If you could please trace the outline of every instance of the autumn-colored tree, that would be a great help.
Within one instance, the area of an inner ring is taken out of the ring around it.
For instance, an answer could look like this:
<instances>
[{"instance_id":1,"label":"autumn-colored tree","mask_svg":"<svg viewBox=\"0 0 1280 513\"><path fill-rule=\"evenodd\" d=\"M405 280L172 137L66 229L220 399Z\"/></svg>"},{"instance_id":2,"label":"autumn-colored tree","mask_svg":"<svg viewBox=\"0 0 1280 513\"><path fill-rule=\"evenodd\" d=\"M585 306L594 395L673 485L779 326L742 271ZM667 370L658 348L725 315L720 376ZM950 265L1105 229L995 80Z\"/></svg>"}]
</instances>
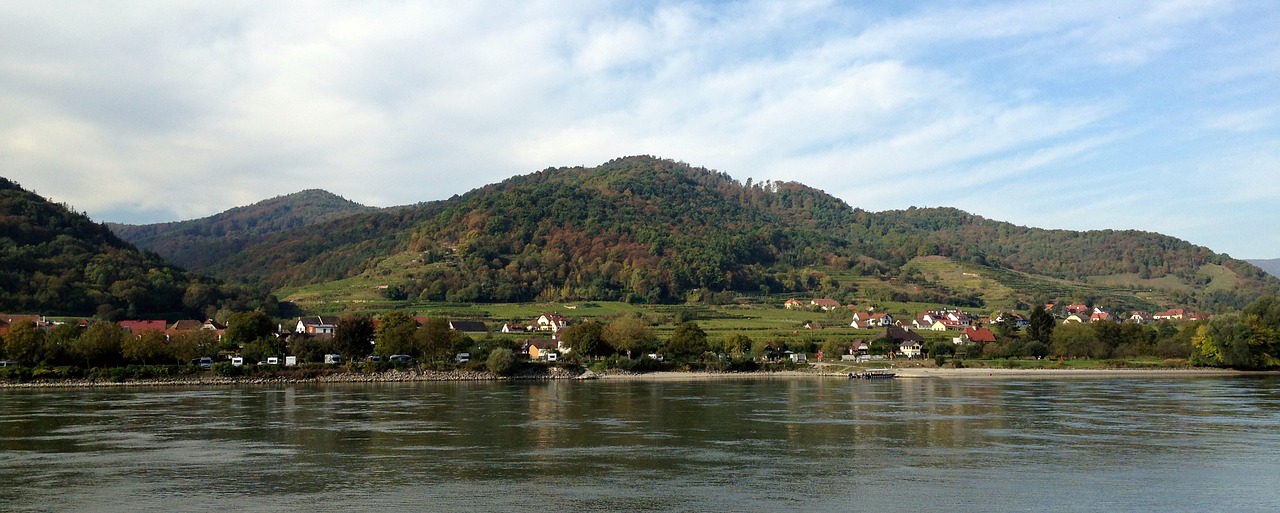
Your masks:
<instances>
[{"instance_id":1,"label":"autumn-colored tree","mask_svg":"<svg viewBox=\"0 0 1280 513\"><path fill-rule=\"evenodd\" d=\"M587 320L573 325L566 329L562 336L562 342L567 347L574 358L583 359L604 354L608 348L603 337L603 326L596 322Z\"/></svg>"},{"instance_id":2,"label":"autumn-colored tree","mask_svg":"<svg viewBox=\"0 0 1280 513\"><path fill-rule=\"evenodd\" d=\"M641 317L633 315L625 315L609 321L604 327L601 334L606 343L615 351L626 354L630 359L633 351L643 350L651 346L654 340L653 332L648 323Z\"/></svg>"},{"instance_id":3,"label":"autumn-colored tree","mask_svg":"<svg viewBox=\"0 0 1280 513\"><path fill-rule=\"evenodd\" d=\"M165 358L169 352L167 338L164 332L156 330L145 330L137 334L126 334L121 342L121 353L127 359L139 362L145 365L150 362L154 362Z\"/></svg>"},{"instance_id":4,"label":"autumn-colored tree","mask_svg":"<svg viewBox=\"0 0 1280 513\"><path fill-rule=\"evenodd\" d=\"M678 326L665 346L664 351L667 355L676 358L682 358L697 357L709 350L706 334L696 322L689 321Z\"/></svg>"},{"instance_id":5,"label":"autumn-colored tree","mask_svg":"<svg viewBox=\"0 0 1280 513\"><path fill-rule=\"evenodd\" d=\"M365 357L371 353L373 348L372 343L374 336L374 329L372 319L367 315L346 315L341 317L334 333L334 343L340 353L352 360Z\"/></svg>"},{"instance_id":6,"label":"autumn-colored tree","mask_svg":"<svg viewBox=\"0 0 1280 513\"><path fill-rule=\"evenodd\" d=\"M25 365L36 365L44 359L46 336L45 331L37 327L33 321L19 321L10 325L9 333L3 339L5 352L8 357Z\"/></svg>"},{"instance_id":7,"label":"autumn-colored tree","mask_svg":"<svg viewBox=\"0 0 1280 513\"><path fill-rule=\"evenodd\" d=\"M84 361L86 367L92 367L96 365L104 366L115 362L121 355L121 346L123 341L128 334L126 330L117 324L109 322L98 322L93 324L73 342L70 353Z\"/></svg>"},{"instance_id":8,"label":"autumn-colored tree","mask_svg":"<svg viewBox=\"0 0 1280 513\"><path fill-rule=\"evenodd\" d=\"M419 355L420 351L416 344L414 335L418 328L417 321L408 313L401 311L394 311L381 315L375 334L375 353L385 356L401 354L410 355Z\"/></svg>"}]
</instances>

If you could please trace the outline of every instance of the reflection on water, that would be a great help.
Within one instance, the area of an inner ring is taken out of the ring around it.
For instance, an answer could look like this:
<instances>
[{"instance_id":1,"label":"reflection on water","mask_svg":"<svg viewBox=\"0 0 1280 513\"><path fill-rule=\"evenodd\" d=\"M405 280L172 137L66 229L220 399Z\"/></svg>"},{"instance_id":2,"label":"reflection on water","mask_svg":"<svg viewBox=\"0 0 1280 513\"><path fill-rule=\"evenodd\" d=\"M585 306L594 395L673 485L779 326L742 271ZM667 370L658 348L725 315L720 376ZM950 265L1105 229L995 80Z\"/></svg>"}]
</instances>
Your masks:
<instances>
[{"instance_id":1,"label":"reflection on water","mask_svg":"<svg viewBox=\"0 0 1280 513\"><path fill-rule=\"evenodd\" d=\"M408 507L415 510L746 511L952 510L957 511L1271 511L1280 500L1275 484L1280 476L1280 396L1273 378L1011 380L888 380L879 382L815 379L685 382L420 383L242 388L118 390L0 390L0 511L255 511L376 510Z\"/></svg>"}]
</instances>

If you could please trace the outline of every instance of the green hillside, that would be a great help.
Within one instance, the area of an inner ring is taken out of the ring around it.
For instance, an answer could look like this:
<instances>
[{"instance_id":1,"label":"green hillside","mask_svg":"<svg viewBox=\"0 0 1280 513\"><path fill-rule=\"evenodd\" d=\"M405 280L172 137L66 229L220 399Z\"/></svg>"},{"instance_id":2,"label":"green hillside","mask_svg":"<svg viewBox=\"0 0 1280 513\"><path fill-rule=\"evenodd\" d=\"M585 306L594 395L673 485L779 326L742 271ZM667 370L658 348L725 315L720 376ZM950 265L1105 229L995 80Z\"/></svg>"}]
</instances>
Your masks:
<instances>
[{"instance_id":1,"label":"green hillside","mask_svg":"<svg viewBox=\"0 0 1280 513\"><path fill-rule=\"evenodd\" d=\"M493 302L608 300L654 303L730 301L739 296L825 295L844 300L864 299L1011 306L1051 300L1099 300L1120 308L1155 308L1175 305L1200 309L1241 308L1258 296L1280 292L1280 281L1250 265L1174 238L1149 232L1044 230L988 220L951 208L870 212L852 207L824 192L793 182L740 183L726 174L653 157L626 157L594 167L554 168L516 177L445 200L396 209L362 213L260 236L206 267L214 275L318 298L362 300Z\"/></svg>"}]
</instances>

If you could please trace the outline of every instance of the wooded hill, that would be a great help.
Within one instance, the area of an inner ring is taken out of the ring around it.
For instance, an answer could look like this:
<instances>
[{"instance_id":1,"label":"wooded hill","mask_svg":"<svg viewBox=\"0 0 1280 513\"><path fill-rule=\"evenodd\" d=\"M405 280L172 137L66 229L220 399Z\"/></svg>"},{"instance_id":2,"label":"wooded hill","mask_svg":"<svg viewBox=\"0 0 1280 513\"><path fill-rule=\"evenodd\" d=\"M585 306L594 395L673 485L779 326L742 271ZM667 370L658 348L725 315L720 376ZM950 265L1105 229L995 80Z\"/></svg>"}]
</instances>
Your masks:
<instances>
[{"instance_id":1,"label":"wooded hill","mask_svg":"<svg viewBox=\"0 0 1280 513\"><path fill-rule=\"evenodd\" d=\"M193 269L274 289L329 283L359 276L372 279L390 298L474 302L621 300L650 303L721 299L738 294L821 294L847 301L857 298L910 300L980 306L989 302L984 290L968 290L918 269L921 257L945 257L1012 291L1012 301L1033 304L1038 301L1081 300L1104 302L1110 307L1152 309L1174 306L1202 309L1241 308L1261 295L1280 293L1280 281L1251 265L1165 235L1139 231L1077 231L1035 229L986 219L946 207L868 213L820 191L795 182L740 183L726 174L673 161L641 156L616 159L596 167L553 168L503 181L446 200L353 214L326 221L273 227L246 239L223 234L227 247L217 249L217 230L196 224L184 229L203 235L210 261L191 260ZM146 226L122 234L147 248Z\"/></svg>"},{"instance_id":2,"label":"wooded hill","mask_svg":"<svg viewBox=\"0 0 1280 513\"><path fill-rule=\"evenodd\" d=\"M174 264L188 269L204 270L228 258L265 236L292 231L305 226L324 222L377 209L358 204L323 190L312 189L269 199L247 206L239 207L202 219L144 225L135 225L108 223L107 226L122 238L140 247L154 252Z\"/></svg>"},{"instance_id":3,"label":"wooded hill","mask_svg":"<svg viewBox=\"0 0 1280 513\"><path fill-rule=\"evenodd\" d=\"M141 251L116 236L112 231L64 205L55 204L7 179L0 178L0 312L54 315L97 316L104 319L137 318L141 316L202 318L220 308L239 309L264 306L243 291L226 287L215 281L173 266L155 254Z\"/></svg>"}]
</instances>

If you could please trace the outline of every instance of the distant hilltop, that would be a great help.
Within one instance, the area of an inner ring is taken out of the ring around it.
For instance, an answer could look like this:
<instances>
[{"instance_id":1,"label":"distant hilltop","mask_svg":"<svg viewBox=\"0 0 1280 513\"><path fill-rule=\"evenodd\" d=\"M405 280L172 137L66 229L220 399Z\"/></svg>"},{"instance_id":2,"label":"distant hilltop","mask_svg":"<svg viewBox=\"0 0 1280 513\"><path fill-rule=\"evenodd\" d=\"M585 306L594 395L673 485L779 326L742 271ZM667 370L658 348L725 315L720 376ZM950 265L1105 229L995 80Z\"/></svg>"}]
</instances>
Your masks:
<instances>
[{"instance_id":1,"label":"distant hilltop","mask_svg":"<svg viewBox=\"0 0 1280 513\"><path fill-rule=\"evenodd\" d=\"M1250 263L1258 267L1273 276L1280 277L1280 258L1276 259L1258 259L1246 260Z\"/></svg>"},{"instance_id":2,"label":"distant hilltop","mask_svg":"<svg viewBox=\"0 0 1280 513\"><path fill-rule=\"evenodd\" d=\"M1261 296L1280 293L1280 280L1244 262L1173 237L1138 230L1046 230L986 219L954 208L920 208L870 213L800 182L736 180L725 173L652 156L630 156L592 167L549 168L488 185L448 199L386 209L367 208L322 191L282 197L192 222L117 229L121 237L198 272L265 290L326 286L331 299L364 297L373 283L390 300L502 302L614 300L638 303L673 303L728 300L733 295L813 294L849 302L860 299L922 302L1009 309L1052 301L1104 303L1125 310L1157 311L1176 307L1211 312L1223 307L1239 309ZM317 205L295 206L304 199Z\"/></svg>"}]
</instances>

